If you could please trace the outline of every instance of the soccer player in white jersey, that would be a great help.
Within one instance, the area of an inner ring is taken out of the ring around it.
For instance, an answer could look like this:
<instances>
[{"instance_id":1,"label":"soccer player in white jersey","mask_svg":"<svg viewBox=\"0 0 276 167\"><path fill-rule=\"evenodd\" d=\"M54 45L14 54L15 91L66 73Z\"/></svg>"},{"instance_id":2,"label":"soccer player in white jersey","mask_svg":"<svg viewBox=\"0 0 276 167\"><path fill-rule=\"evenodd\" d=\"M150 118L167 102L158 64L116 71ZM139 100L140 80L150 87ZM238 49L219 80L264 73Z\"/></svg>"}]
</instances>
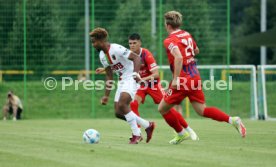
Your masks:
<instances>
[{"instance_id":1,"label":"soccer player in white jersey","mask_svg":"<svg viewBox=\"0 0 276 167\"><path fill-rule=\"evenodd\" d=\"M142 140L141 133L140 129L138 128L137 123L143 127L144 127L147 134L146 142L149 142L151 140L153 131L155 127L154 122L150 122L138 116L130 110L129 104L134 98L136 92L138 88L137 82L141 79L139 75L140 65L140 59L138 55L124 47L120 45L113 43L108 43L108 32L103 28L95 28L90 34L91 41L94 48L100 51L99 57L102 64L105 69L106 73L106 84L105 95L102 97L101 102L103 105L107 104L109 97L111 89L111 85L110 84L113 79L113 75L112 71L115 71L119 77L118 87L116 92L114 101L115 113L116 117L127 121L131 128L132 132L132 137L129 144L137 144Z\"/></svg>"}]
</instances>

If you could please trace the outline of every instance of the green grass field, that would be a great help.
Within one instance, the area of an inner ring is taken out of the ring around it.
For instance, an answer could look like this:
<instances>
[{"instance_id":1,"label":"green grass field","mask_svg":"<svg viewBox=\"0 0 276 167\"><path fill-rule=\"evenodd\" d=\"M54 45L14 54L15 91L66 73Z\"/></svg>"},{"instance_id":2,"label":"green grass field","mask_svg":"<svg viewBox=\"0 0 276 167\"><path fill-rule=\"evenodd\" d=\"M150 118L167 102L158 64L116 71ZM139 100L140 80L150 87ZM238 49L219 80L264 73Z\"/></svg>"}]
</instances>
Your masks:
<instances>
[{"instance_id":1,"label":"green grass field","mask_svg":"<svg viewBox=\"0 0 276 167\"><path fill-rule=\"evenodd\" d=\"M246 138L242 139L233 127L230 125L213 121L209 119L187 119L191 126L198 134L201 140L197 141L188 140L178 145L171 145L167 143L173 137L173 132L162 119L156 119L157 125L152 141L147 145L144 141L137 145L128 145L128 139L130 132L128 125L124 122L114 118L115 119L96 119L40 120L24 120L15 122L11 121L0 121L0 167L105 167L176 167L180 166L203 167L212 167L217 166L232 167L255 167L259 166L266 167L274 167L276 163L276 122L268 122L245 120L244 122L247 127L248 133ZM99 144L90 145L82 143L82 132L89 128L96 128L101 134L101 140Z\"/></svg>"}]
</instances>

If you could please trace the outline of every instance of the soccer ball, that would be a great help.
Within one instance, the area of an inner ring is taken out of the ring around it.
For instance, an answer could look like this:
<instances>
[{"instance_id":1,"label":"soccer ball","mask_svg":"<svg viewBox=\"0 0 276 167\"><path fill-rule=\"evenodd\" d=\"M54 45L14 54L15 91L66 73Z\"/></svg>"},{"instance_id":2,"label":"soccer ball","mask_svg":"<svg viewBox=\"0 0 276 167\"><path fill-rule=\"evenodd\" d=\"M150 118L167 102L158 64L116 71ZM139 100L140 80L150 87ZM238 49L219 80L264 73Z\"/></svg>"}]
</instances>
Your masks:
<instances>
[{"instance_id":1,"label":"soccer ball","mask_svg":"<svg viewBox=\"0 0 276 167\"><path fill-rule=\"evenodd\" d=\"M100 138L100 134L97 130L93 129L90 129L86 130L83 134L83 138L84 142L91 144L95 144L99 142Z\"/></svg>"}]
</instances>

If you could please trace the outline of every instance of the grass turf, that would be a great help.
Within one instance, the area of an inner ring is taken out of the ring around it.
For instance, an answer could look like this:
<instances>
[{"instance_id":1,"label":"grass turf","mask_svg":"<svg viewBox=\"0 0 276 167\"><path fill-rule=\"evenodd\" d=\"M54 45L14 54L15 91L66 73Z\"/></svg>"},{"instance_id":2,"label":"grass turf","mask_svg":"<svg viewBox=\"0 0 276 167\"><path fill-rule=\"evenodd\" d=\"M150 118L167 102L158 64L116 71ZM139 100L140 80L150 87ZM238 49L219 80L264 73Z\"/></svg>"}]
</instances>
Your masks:
<instances>
[{"instance_id":1,"label":"grass turf","mask_svg":"<svg viewBox=\"0 0 276 167\"><path fill-rule=\"evenodd\" d=\"M130 132L128 125L124 122L114 118L115 119L82 119L52 120L48 119L40 120L24 120L15 122L11 121L0 121L0 167L47 167L51 166L60 167L108 167L112 166L129 167L143 166L152 167L166 167L171 166L176 167L180 166L205 167L223 166L227 167L234 166L275 166L276 162L276 122L268 122L245 120L244 122L248 131L247 137L243 140L232 126L225 123L216 122L209 119L188 119L189 124L197 133L200 138L199 142L188 140L178 145L171 145L167 143L173 136L172 129L166 125L165 121L161 119L156 119L157 125L152 141L147 145L144 141L137 145L127 145ZM89 128L96 128L101 134L101 140L99 144L90 145L82 143L82 132ZM145 134L143 130L144 139Z\"/></svg>"}]
</instances>

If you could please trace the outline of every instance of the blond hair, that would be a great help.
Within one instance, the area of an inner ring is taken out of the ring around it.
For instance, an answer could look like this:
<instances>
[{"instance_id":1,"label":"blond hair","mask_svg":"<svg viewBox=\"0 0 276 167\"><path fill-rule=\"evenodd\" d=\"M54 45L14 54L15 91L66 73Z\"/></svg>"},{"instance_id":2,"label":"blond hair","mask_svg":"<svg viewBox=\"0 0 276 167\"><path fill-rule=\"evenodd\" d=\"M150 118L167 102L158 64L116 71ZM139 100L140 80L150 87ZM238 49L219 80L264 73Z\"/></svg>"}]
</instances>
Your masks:
<instances>
[{"instance_id":1,"label":"blond hair","mask_svg":"<svg viewBox=\"0 0 276 167\"><path fill-rule=\"evenodd\" d=\"M106 29L99 27L97 28L96 28L91 32L89 33L91 34L89 34L92 39L92 37L95 38L97 40L105 40L103 41L107 40L108 36L108 31L107 33Z\"/></svg>"},{"instance_id":2,"label":"blond hair","mask_svg":"<svg viewBox=\"0 0 276 167\"><path fill-rule=\"evenodd\" d=\"M165 23L168 25L172 25L170 26L175 29L180 27L182 23L182 14L176 11L170 11L164 14Z\"/></svg>"}]
</instances>

